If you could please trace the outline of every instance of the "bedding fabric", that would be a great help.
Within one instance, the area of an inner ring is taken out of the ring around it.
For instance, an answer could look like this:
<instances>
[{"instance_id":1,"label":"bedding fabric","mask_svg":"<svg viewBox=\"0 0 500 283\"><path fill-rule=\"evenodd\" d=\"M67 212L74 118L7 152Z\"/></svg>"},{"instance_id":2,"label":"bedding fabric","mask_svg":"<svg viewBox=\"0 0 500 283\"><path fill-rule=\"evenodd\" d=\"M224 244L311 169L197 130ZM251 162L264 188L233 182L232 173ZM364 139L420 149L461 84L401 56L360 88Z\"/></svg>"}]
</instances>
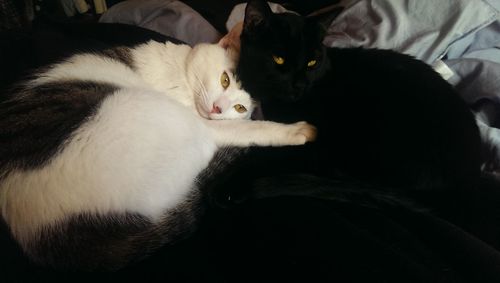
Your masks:
<instances>
[{"instance_id":1,"label":"bedding fabric","mask_svg":"<svg viewBox=\"0 0 500 283\"><path fill-rule=\"evenodd\" d=\"M129 0L117 4L113 6L104 13L99 20L102 23L120 23L134 25L149 29L185 42L190 45L203 42L216 42L221 38L221 34L206 20L197 12L187 5L180 1L172 0Z\"/></svg>"}]
</instances>

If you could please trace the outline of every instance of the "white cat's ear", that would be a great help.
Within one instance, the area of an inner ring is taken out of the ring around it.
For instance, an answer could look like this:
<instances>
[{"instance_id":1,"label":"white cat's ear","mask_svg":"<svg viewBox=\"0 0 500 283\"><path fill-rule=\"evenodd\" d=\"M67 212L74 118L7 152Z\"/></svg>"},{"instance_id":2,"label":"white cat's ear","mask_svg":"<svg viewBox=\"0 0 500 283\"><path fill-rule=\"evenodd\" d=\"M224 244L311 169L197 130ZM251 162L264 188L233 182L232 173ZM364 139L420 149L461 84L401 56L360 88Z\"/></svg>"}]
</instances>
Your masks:
<instances>
[{"instance_id":1,"label":"white cat's ear","mask_svg":"<svg viewBox=\"0 0 500 283\"><path fill-rule=\"evenodd\" d=\"M239 54L240 48L240 37L242 32L243 26L243 22L239 22L241 23L238 23L233 27L229 33L228 33L221 39L220 40L218 44L222 47L227 50L229 49Z\"/></svg>"},{"instance_id":2,"label":"white cat's ear","mask_svg":"<svg viewBox=\"0 0 500 283\"><path fill-rule=\"evenodd\" d=\"M249 32L253 31L266 24L268 19L272 13L272 11L266 1L258 0L252 0L247 3L245 10L245 14L243 28L244 32Z\"/></svg>"}]
</instances>

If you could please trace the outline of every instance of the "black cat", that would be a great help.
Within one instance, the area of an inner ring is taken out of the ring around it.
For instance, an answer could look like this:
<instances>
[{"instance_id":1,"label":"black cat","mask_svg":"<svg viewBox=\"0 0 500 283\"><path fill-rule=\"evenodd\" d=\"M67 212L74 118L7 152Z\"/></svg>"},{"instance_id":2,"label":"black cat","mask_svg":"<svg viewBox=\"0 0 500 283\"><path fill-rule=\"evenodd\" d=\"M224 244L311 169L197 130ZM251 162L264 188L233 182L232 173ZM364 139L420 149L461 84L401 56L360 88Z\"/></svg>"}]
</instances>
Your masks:
<instances>
[{"instance_id":1,"label":"black cat","mask_svg":"<svg viewBox=\"0 0 500 283\"><path fill-rule=\"evenodd\" d=\"M241 42L241 52L237 73L242 82L243 87L259 100L266 119L287 122L304 120L318 126L318 140L303 147L276 149L254 149L244 158L242 174L234 174L235 178L253 180L260 177L302 173L331 178L347 178L393 188L402 191L417 191L465 188L474 186L480 174L480 139L477 126L472 114L457 92L428 65L409 56L388 50L353 48L327 48L322 45L324 30L315 20L288 13L274 15L264 1L252 1L247 4Z\"/></svg>"}]
</instances>

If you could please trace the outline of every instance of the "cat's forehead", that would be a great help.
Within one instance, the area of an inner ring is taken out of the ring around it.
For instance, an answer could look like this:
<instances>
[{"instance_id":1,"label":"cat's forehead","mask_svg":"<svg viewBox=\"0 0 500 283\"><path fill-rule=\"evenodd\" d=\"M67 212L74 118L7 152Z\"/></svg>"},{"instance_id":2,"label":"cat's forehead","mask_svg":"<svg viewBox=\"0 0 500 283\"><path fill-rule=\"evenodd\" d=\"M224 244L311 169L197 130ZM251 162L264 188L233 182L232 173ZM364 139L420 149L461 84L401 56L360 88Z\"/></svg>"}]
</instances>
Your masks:
<instances>
[{"instance_id":1,"label":"cat's forehead","mask_svg":"<svg viewBox=\"0 0 500 283\"><path fill-rule=\"evenodd\" d=\"M270 24L268 28L269 36L271 42L294 41L297 43L297 40L301 40L305 35L305 23L301 18L292 14L284 13L274 15L274 17L270 19Z\"/></svg>"},{"instance_id":2,"label":"cat's forehead","mask_svg":"<svg viewBox=\"0 0 500 283\"><path fill-rule=\"evenodd\" d=\"M303 17L288 13L281 14L274 14L270 21L270 25L268 26L267 33L268 47L274 52L280 52L284 55L293 55L313 52L319 48L317 36L317 26L306 21Z\"/></svg>"},{"instance_id":3,"label":"cat's forehead","mask_svg":"<svg viewBox=\"0 0 500 283\"><path fill-rule=\"evenodd\" d=\"M236 67L236 61L230 55L227 50L217 44L199 44L193 48L194 57L197 58L200 64L206 65L203 67L208 68L212 67L215 68L222 68L226 70L230 70L234 71Z\"/></svg>"}]
</instances>

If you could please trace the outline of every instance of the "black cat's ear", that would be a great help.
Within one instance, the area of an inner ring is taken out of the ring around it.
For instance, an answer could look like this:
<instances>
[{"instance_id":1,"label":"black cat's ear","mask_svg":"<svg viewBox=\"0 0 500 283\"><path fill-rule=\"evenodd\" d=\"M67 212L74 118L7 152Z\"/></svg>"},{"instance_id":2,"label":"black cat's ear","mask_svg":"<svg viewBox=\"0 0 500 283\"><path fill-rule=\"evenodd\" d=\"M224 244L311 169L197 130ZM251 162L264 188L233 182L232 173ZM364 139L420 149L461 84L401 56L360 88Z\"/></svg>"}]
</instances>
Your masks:
<instances>
[{"instance_id":1,"label":"black cat's ear","mask_svg":"<svg viewBox=\"0 0 500 283\"><path fill-rule=\"evenodd\" d=\"M272 12L269 6L266 1L258 0L252 0L247 3L247 5L245 10L245 14L243 26L243 32L251 32L257 29L266 25L270 16L271 16Z\"/></svg>"},{"instance_id":2,"label":"black cat's ear","mask_svg":"<svg viewBox=\"0 0 500 283\"><path fill-rule=\"evenodd\" d=\"M332 6L324 8L307 15L306 17L307 21L312 22L314 22L320 26L322 30L326 31L332 23L344 9L344 7L335 5L332 5Z\"/></svg>"},{"instance_id":3,"label":"black cat's ear","mask_svg":"<svg viewBox=\"0 0 500 283\"><path fill-rule=\"evenodd\" d=\"M307 33L307 40L311 42L322 42L325 36L326 36L327 30L324 25L323 25L312 19L308 18L306 18L305 25L305 29L307 30L306 35Z\"/></svg>"}]
</instances>

